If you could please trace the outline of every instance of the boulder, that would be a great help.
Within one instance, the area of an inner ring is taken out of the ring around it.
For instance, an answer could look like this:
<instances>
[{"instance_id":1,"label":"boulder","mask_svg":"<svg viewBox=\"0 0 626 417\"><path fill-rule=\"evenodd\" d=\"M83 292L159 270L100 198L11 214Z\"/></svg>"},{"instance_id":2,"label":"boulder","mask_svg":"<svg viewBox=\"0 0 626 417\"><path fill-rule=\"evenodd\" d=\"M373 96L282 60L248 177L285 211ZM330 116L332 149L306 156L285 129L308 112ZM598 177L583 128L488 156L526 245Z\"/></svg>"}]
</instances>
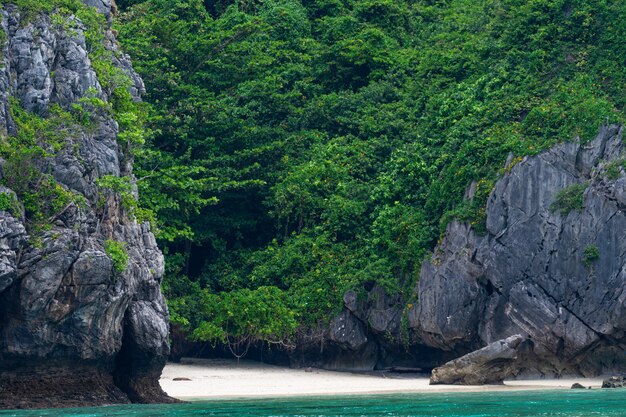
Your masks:
<instances>
[{"instance_id":1,"label":"boulder","mask_svg":"<svg viewBox=\"0 0 626 417\"><path fill-rule=\"evenodd\" d=\"M483 348L449 362L433 370L430 380L430 385L443 384L468 385L502 384L504 379L512 375L513 365L518 356L518 350L525 338L521 335L515 335L510 337L490 344Z\"/></svg>"},{"instance_id":2,"label":"boulder","mask_svg":"<svg viewBox=\"0 0 626 417\"><path fill-rule=\"evenodd\" d=\"M602 388L622 388L626 386L626 379L622 376L611 376L610 378L604 379L602 384Z\"/></svg>"}]
</instances>

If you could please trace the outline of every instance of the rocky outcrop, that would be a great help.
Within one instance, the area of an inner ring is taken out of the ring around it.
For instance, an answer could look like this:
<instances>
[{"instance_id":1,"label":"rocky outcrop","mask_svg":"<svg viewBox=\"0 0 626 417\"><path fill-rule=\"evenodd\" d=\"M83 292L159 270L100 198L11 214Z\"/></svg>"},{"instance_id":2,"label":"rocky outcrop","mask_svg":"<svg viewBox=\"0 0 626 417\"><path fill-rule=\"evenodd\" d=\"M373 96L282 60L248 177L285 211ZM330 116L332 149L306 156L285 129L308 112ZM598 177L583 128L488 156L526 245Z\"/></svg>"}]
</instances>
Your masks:
<instances>
[{"instance_id":1,"label":"rocky outcrop","mask_svg":"<svg viewBox=\"0 0 626 417\"><path fill-rule=\"evenodd\" d=\"M531 348L516 365L518 374L561 375L566 373L596 375L626 368L626 335L626 178L623 167L623 129L619 126L605 126L591 143L583 144L577 141L558 145L540 155L524 158L497 182L486 206L486 235L479 235L470 226L456 222L451 223L442 242L436 249L431 259L423 264L418 289L419 303L410 314L410 326L426 345L449 351L473 350L516 334L528 337ZM554 203L567 190L574 201ZM576 204L575 198L581 198L582 207Z\"/></svg>"},{"instance_id":2,"label":"rocky outcrop","mask_svg":"<svg viewBox=\"0 0 626 417\"><path fill-rule=\"evenodd\" d=\"M494 342L481 349L477 350L445 364L433 370L430 380L430 385L443 384L470 385L502 384L505 378L513 376L514 363L518 356L518 351L525 338L520 335L515 335L506 339Z\"/></svg>"},{"instance_id":3,"label":"rocky outcrop","mask_svg":"<svg viewBox=\"0 0 626 417\"><path fill-rule=\"evenodd\" d=\"M601 388L622 388L626 386L626 379L622 376L613 376L603 380Z\"/></svg>"},{"instance_id":4,"label":"rocky outcrop","mask_svg":"<svg viewBox=\"0 0 626 417\"><path fill-rule=\"evenodd\" d=\"M369 371L375 369L379 361L380 345L376 340L376 336L368 322L369 316L378 321L377 314L370 315L374 310L393 311L393 300L388 299L382 290L374 288L366 300L359 300L355 292L349 291L344 294L344 307L342 312L332 319L328 330L317 335L308 335L310 340L302 337L297 344L297 348L290 356L291 366L298 367L314 366L327 369L347 371ZM391 325L392 317L386 325L398 326L400 321Z\"/></svg>"},{"instance_id":5,"label":"rocky outcrop","mask_svg":"<svg viewBox=\"0 0 626 417\"><path fill-rule=\"evenodd\" d=\"M590 376L624 371L626 366L626 183L623 127L603 126L595 140L585 144L576 141L557 145L538 155L510 161L502 177L495 186L486 205L486 233L479 234L470 225L454 221L448 225L446 234L429 259L423 263L413 306L398 296L389 296L375 284L358 295L350 291L345 294L343 310L332 322L327 333L317 336L309 347L303 339L291 356L292 366L316 366L331 369L370 370L401 366L428 370L514 335L521 335L527 339L509 362L512 377L577 375Z\"/></svg>"},{"instance_id":6,"label":"rocky outcrop","mask_svg":"<svg viewBox=\"0 0 626 417\"><path fill-rule=\"evenodd\" d=\"M445 351L416 342L412 337L407 326L404 303L399 295L389 296L384 289L377 285L371 285L359 296L353 291L347 291L343 298L344 303L343 311L332 320L327 331L306 335L297 340L296 349L289 353L290 365L294 367L303 367L312 366L331 370L352 371L393 370L401 369L429 371L436 366L451 360L458 356L457 352Z\"/></svg>"},{"instance_id":7,"label":"rocky outcrop","mask_svg":"<svg viewBox=\"0 0 626 417\"><path fill-rule=\"evenodd\" d=\"M89 125L64 125L61 131L68 133L53 147L43 139L35 138L47 152L27 167L52 176L57 186L77 197L58 210L39 228L30 227L20 200L12 190L2 188L0 192L15 203L14 207L0 212L0 408L43 406L70 406L129 402L171 401L160 388L158 379L168 353L168 313L160 287L164 266L163 258L148 224L140 224L132 217L117 191L97 186L97 179L105 176L128 177L132 184L132 159L117 141L119 127L109 111L93 111ZM0 64L0 136L20 134L10 112L13 100L26 111L40 118L48 118L53 105L68 110L87 95L108 103L111 92L101 84L90 60L82 23L70 15L64 25L54 24L47 15L23 17L17 7L4 3L0 8L4 38ZM127 57L120 53L110 30L105 33L104 42L111 54L112 64L131 80L130 90L136 100L143 87L140 78L133 72ZM128 258L120 268L113 260L106 242L114 242ZM110 1L85 1L109 16Z\"/></svg>"}]
</instances>

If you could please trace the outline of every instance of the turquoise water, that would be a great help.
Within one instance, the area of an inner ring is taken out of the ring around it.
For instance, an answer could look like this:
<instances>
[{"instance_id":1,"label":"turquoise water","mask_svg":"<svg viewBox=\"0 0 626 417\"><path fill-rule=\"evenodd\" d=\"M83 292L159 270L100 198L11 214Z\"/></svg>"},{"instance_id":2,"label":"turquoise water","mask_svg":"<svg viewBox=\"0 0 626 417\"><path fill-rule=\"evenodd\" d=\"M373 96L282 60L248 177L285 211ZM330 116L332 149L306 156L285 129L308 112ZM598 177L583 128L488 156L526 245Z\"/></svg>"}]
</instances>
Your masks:
<instances>
[{"instance_id":1,"label":"turquoise water","mask_svg":"<svg viewBox=\"0 0 626 417\"><path fill-rule=\"evenodd\" d=\"M175 417L200 416L281 417L314 417L347 416L428 417L460 416L467 417L557 416L563 417L612 416L626 417L626 389L604 390L526 391L520 392L488 393L417 394L326 397L251 400L207 401L175 405L142 405L53 410L21 411L0 411L0 417L61 417Z\"/></svg>"}]
</instances>

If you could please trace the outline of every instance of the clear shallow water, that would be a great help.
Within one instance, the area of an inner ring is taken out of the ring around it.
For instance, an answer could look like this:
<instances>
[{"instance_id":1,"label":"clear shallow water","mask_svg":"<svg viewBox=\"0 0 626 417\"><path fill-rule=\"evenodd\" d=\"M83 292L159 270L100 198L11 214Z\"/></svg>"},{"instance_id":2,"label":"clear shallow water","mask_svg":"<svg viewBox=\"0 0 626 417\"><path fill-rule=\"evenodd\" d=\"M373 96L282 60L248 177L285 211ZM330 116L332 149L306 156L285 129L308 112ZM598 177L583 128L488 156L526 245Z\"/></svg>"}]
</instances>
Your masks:
<instances>
[{"instance_id":1,"label":"clear shallow water","mask_svg":"<svg viewBox=\"0 0 626 417\"><path fill-rule=\"evenodd\" d=\"M626 417L626 390L592 390L530 391L495 393L452 393L354 396L297 398L217 401L206 401L175 405L142 405L71 409L16 411L0 411L0 417L128 417L236 416L245 417L363 417L376 416L399 417L442 417L446 416L467 417L505 417L556 416L560 417L615 416Z\"/></svg>"}]
</instances>

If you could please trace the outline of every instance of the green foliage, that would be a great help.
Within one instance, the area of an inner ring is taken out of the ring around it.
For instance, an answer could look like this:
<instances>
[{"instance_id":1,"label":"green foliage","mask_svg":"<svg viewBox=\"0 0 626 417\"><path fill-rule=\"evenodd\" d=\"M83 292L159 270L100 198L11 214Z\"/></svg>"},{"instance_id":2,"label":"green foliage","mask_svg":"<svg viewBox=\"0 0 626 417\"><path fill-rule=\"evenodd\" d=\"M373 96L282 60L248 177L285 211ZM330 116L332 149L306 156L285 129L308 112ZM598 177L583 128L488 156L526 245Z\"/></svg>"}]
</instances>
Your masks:
<instances>
[{"instance_id":1,"label":"green foliage","mask_svg":"<svg viewBox=\"0 0 626 417\"><path fill-rule=\"evenodd\" d=\"M610 162L606 165L605 169L605 173L608 179L615 180L619 178L622 173L622 171L626 169L626 158L623 157Z\"/></svg>"},{"instance_id":2,"label":"green foliage","mask_svg":"<svg viewBox=\"0 0 626 417\"><path fill-rule=\"evenodd\" d=\"M583 264L588 267L590 266L596 261L600 258L600 253L598 247L594 245L587 245L584 250L583 255Z\"/></svg>"},{"instance_id":3,"label":"green foliage","mask_svg":"<svg viewBox=\"0 0 626 417\"><path fill-rule=\"evenodd\" d=\"M112 110L110 103L107 103L97 96L98 92L92 87L87 90L85 95L78 100L78 102L71 105L71 109L73 120L78 124L91 130L97 126L95 124L97 119L96 116L101 116L110 114Z\"/></svg>"},{"instance_id":4,"label":"green foliage","mask_svg":"<svg viewBox=\"0 0 626 417\"><path fill-rule=\"evenodd\" d=\"M581 211L584 207L584 193L587 188L587 183L577 183L569 186L559 191L550 207L551 211L559 211L562 215L566 215L574 210Z\"/></svg>"},{"instance_id":5,"label":"green foliage","mask_svg":"<svg viewBox=\"0 0 626 417\"><path fill-rule=\"evenodd\" d=\"M149 222L155 225L157 222L153 211L139 206L137 201L133 192L134 188L130 177L126 176L121 177L112 175L106 175L96 179L95 183L102 192L106 190L116 194L119 196L122 208L127 212L130 217L136 220L140 223ZM103 205L105 196L101 194L99 204ZM159 229L154 230L158 235Z\"/></svg>"},{"instance_id":6,"label":"green foliage","mask_svg":"<svg viewBox=\"0 0 626 417\"><path fill-rule=\"evenodd\" d=\"M54 104L49 107L49 112L48 117L44 118L33 113L29 112L22 108L17 99L10 97L10 106L11 116L17 127L17 134L8 138L0 143L0 153L8 156L18 148L27 147L39 147L44 154L51 154L62 149L70 138L76 135L74 127L76 122L72 114L64 110L59 106Z\"/></svg>"},{"instance_id":7,"label":"green foliage","mask_svg":"<svg viewBox=\"0 0 626 417\"><path fill-rule=\"evenodd\" d=\"M50 228L51 220L71 203L82 204L85 198L73 193L56 182L51 175L42 173L42 163L45 152L37 146L14 147L9 153L2 153L6 160L3 169L2 184L15 191L18 198L23 205L29 231L34 234L43 229Z\"/></svg>"},{"instance_id":8,"label":"green foliage","mask_svg":"<svg viewBox=\"0 0 626 417\"><path fill-rule=\"evenodd\" d=\"M104 248L106 253L111 259L113 263L114 269L119 273L124 272L128 265L129 257L128 253L126 249L126 243L108 239L105 243Z\"/></svg>"},{"instance_id":9,"label":"green foliage","mask_svg":"<svg viewBox=\"0 0 626 417\"><path fill-rule=\"evenodd\" d=\"M0 192L0 210L7 212L13 215L13 216L17 216L21 215L21 210L19 204L14 195L6 192Z\"/></svg>"},{"instance_id":10,"label":"green foliage","mask_svg":"<svg viewBox=\"0 0 626 417\"><path fill-rule=\"evenodd\" d=\"M510 153L517 160L578 136L583 144L592 139L601 123L624 121L626 74L618 63L626 51L626 9L617 2L570 0L401 1L285 0L257 1L127 0L116 23L120 38L146 84L146 148L137 153L136 167L141 205L156 213L168 264L165 281L173 319L203 339L249 334L228 328L227 322L198 314L204 302L218 304L245 289L247 297L264 298L261 288L277 288L302 331L325 324L340 307L343 291L376 283L408 302L423 258L453 218L471 223L477 232L485 232L485 203ZM582 206L583 185L558 199L554 209L565 212ZM289 316L280 315L285 339L291 337ZM464 191L475 180L475 198L464 202Z\"/></svg>"},{"instance_id":11,"label":"green foliage","mask_svg":"<svg viewBox=\"0 0 626 417\"><path fill-rule=\"evenodd\" d=\"M17 134L0 138L0 155L4 160L2 184L15 191L18 198L23 205L29 230L33 234L50 227L50 221L71 203L80 205L84 203L84 197L68 190L56 182L50 174L46 173L44 160L70 144L71 138L76 135L78 122L74 113L63 110L59 105L49 105L48 116L44 118L24 110L13 97L10 101L11 116L17 129Z\"/></svg>"},{"instance_id":12,"label":"green foliage","mask_svg":"<svg viewBox=\"0 0 626 417\"><path fill-rule=\"evenodd\" d=\"M484 234L487 232L486 227L486 204L488 197L496 182L492 179L481 179L476 184L475 194L473 199L462 202L451 210L444 213L440 220L440 236L444 234L448 223L453 219L469 223L478 234Z\"/></svg>"},{"instance_id":13,"label":"green foliage","mask_svg":"<svg viewBox=\"0 0 626 417\"><path fill-rule=\"evenodd\" d=\"M5 31L4 30L0 30L0 58L4 58L4 49L6 41L7 36ZM0 16L0 24L2 23L3 17L4 16Z\"/></svg>"},{"instance_id":14,"label":"green foliage","mask_svg":"<svg viewBox=\"0 0 626 417\"><path fill-rule=\"evenodd\" d=\"M242 289L221 294L212 294L205 290L201 294L202 315L210 321L202 321L192 333L192 338L198 340L226 342L230 341L253 340L261 340L272 343L287 343L287 339L293 335L298 325L294 311L289 308L286 294L277 287L260 287L254 290Z\"/></svg>"},{"instance_id":15,"label":"green foliage","mask_svg":"<svg viewBox=\"0 0 626 417\"><path fill-rule=\"evenodd\" d=\"M420 266L432 238L432 232L431 227L421 211L397 201L392 205L386 205L380 211L372 224L372 242L375 246L377 253L382 254L389 259L394 260L400 270L407 271L412 271Z\"/></svg>"},{"instance_id":16,"label":"green foliage","mask_svg":"<svg viewBox=\"0 0 626 417\"><path fill-rule=\"evenodd\" d=\"M137 202L132 194L133 188L130 178L126 176L121 177L112 175L106 175L96 179L96 184L100 189L109 190L119 195L121 200L122 207L132 214L137 207Z\"/></svg>"}]
</instances>

